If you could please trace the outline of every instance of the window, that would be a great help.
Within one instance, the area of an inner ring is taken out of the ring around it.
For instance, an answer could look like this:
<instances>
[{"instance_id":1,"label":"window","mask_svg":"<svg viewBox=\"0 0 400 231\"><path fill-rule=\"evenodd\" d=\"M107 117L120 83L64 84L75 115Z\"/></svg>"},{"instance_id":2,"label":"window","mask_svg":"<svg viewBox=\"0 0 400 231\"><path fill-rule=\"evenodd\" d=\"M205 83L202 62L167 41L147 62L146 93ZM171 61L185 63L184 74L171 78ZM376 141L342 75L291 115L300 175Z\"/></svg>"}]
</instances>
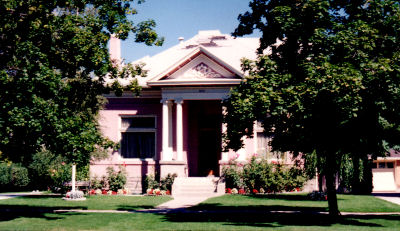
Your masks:
<instances>
[{"instance_id":1,"label":"window","mask_svg":"<svg viewBox=\"0 0 400 231\"><path fill-rule=\"evenodd\" d=\"M137 116L133 117L121 117L121 155L125 158L141 158L139 159L153 158L155 157L156 137L156 118L153 116Z\"/></svg>"},{"instance_id":2,"label":"window","mask_svg":"<svg viewBox=\"0 0 400 231\"><path fill-rule=\"evenodd\" d=\"M270 145L272 138L268 136L263 132L257 132L257 155L258 155L267 159L286 159L287 157L287 153L277 152L272 152L272 148Z\"/></svg>"},{"instance_id":3,"label":"window","mask_svg":"<svg viewBox=\"0 0 400 231\"><path fill-rule=\"evenodd\" d=\"M379 162L378 165L379 168L394 168L394 162Z\"/></svg>"},{"instance_id":4,"label":"window","mask_svg":"<svg viewBox=\"0 0 400 231\"><path fill-rule=\"evenodd\" d=\"M271 152L269 144L270 140L270 138L266 136L263 132L257 132L257 154L264 157L268 158L268 154Z\"/></svg>"}]
</instances>

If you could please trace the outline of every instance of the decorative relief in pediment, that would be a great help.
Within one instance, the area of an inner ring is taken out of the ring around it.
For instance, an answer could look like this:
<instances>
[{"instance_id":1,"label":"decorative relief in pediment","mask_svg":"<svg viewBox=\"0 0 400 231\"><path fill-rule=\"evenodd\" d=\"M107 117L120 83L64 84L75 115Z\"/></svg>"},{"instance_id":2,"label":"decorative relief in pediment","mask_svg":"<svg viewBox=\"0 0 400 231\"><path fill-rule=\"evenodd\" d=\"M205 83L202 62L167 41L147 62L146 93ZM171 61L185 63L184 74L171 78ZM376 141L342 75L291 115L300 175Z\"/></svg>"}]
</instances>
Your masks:
<instances>
[{"instance_id":1,"label":"decorative relief in pediment","mask_svg":"<svg viewBox=\"0 0 400 231\"><path fill-rule=\"evenodd\" d=\"M202 62L197 65L186 71L183 75L172 77L169 78L178 79L205 79L222 78L226 78L226 77L217 72L207 65L204 63Z\"/></svg>"}]
</instances>

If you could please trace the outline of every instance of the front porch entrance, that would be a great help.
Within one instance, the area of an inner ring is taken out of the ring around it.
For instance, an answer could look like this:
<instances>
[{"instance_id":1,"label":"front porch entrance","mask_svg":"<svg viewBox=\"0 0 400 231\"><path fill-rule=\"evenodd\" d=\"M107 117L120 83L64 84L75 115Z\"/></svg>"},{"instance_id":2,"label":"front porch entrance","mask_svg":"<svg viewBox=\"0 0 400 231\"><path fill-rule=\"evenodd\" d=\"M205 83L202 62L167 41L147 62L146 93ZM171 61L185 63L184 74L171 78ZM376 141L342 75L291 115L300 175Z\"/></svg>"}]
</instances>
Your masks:
<instances>
[{"instance_id":1,"label":"front porch entrance","mask_svg":"<svg viewBox=\"0 0 400 231\"><path fill-rule=\"evenodd\" d=\"M221 157L221 145L222 140L221 136L222 112L221 100L208 100L202 101L188 100L188 132L189 136L188 149L188 154L189 176L203 176L212 175L219 176L219 166L218 162Z\"/></svg>"}]
</instances>

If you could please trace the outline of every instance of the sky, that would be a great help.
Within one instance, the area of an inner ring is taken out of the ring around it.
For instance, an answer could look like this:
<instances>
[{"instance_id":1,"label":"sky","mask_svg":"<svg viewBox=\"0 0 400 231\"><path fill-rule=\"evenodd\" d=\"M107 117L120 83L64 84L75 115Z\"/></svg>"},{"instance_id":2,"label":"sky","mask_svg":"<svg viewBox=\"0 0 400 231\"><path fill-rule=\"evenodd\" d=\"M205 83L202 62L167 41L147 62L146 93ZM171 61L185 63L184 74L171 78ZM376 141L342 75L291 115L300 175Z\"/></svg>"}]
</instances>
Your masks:
<instances>
[{"instance_id":1,"label":"sky","mask_svg":"<svg viewBox=\"0 0 400 231\"><path fill-rule=\"evenodd\" d=\"M250 9L248 6L250 0L147 0L143 3L135 6L139 14L134 15L130 18L136 23L148 19L154 19L157 24L155 29L157 33L165 38L164 43L162 47L150 47L143 44L134 43L133 35L129 38L121 43L121 54L126 62L131 62L141 58L147 55L152 56L179 43L177 38L182 37L186 40L191 38L197 34L199 30L219 30L224 34L231 34L239 24L237 17ZM259 37L260 33L255 33L249 37Z\"/></svg>"}]
</instances>

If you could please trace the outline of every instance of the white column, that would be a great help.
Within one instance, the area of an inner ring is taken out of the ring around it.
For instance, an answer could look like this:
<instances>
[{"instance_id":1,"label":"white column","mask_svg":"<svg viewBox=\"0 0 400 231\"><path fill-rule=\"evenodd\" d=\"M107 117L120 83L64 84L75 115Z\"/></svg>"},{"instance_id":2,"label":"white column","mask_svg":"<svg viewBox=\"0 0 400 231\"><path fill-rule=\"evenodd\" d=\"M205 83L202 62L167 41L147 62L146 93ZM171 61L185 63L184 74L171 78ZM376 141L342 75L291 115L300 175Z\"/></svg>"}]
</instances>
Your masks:
<instances>
[{"instance_id":1,"label":"white column","mask_svg":"<svg viewBox=\"0 0 400 231\"><path fill-rule=\"evenodd\" d=\"M169 127L168 134L168 154L169 152L171 156L170 159L171 161L173 158L173 116L172 109L173 103L170 99L168 102L168 129Z\"/></svg>"},{"instance_id":2,"label":"white column","mask_svg":"<svg viewBox=\"0 0 400 231\"><path fill-rule=\"evenodd\" d=\"M175 100L176 104L176 142L177 160L179 161L183 161L183 111L182 109L183 99L177 99Z\"/></svg>"},{"instance_id":3,"label":"white column","mask_svg":"<svg viewBox=\"0 0 400 231\"><path fill-rule=\"evenodd\" d=\"M75 192L76 184L75 180L76 178L76 166L74 163L72 166L72 187L71 191L74 192Z\"/></svg>"},{"instance_id":4,"label":"white column","mask_svg":"<svg viewBox=\"0 0 400 231\"><path fill-rule=\"evenodd\" d=\"M161 160L168 161L172 160L172 153L170 150L169 139L170 141L170 117L170 109L169 102L166 98L161 100L162 106L162 156Z\"/></svg>"}]
</instances>

